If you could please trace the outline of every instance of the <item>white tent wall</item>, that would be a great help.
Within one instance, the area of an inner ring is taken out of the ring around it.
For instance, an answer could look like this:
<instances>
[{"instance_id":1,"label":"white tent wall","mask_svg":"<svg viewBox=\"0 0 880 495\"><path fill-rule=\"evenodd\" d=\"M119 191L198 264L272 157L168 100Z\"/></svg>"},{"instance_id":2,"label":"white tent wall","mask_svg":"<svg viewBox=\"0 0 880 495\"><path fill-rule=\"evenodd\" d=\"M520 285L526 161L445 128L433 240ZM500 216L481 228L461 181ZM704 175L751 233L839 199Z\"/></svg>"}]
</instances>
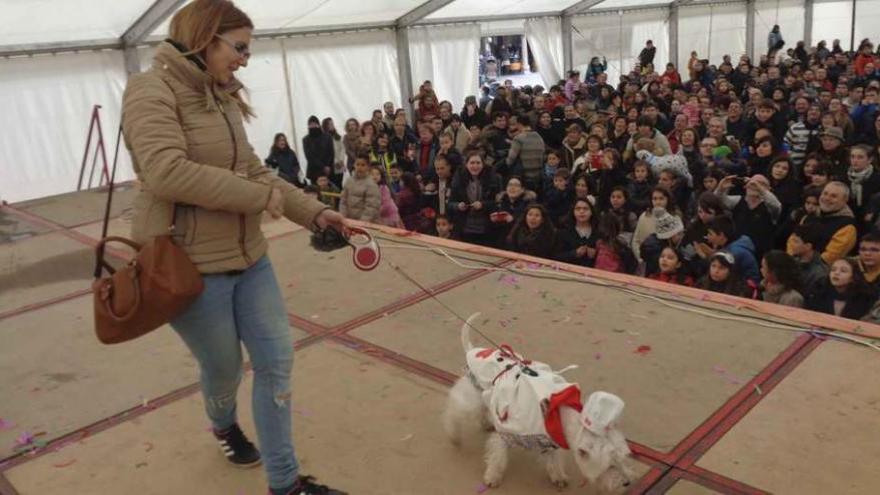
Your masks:
<instances>
[{"instance_id":1,"label":"white tent wall","mask_svg":"<svg viewBox=\"0 0 880 495\"><path fill-rule=\"evenodd\" d=\"M285 78L283 45L281 40L259 40L251 44L252 56L246 68L240 71L238 76L247 89L247 98L257 116L245 124L249 142L255 149L256 154L263 160L267 155L275 134L281 132L285 133L292 147L299 144L298 134L293 136L293 125L290 108L290 98ZM301 145L296 148L300 151Z\"/></svg>"},{"instance_id":2,"label":"white tent wall","mask_svg":"<svg viewBox=\"0 0 880 495\"><path fill-rule=\"evenodd\" d=\"M409 51L412 70L413 91L418 93L418 89L425 80L431 80L435 91L440 101L447 100L451 101L454 109L459 109L467 95L477 95L479 84L479 59L481 28L477 23L464 24L421 26L408 29L409 41ZM380 108L381 101L374 101L375 108Z\"/></svg>"},{"instance_id":3,"label":"white tent wall","mask_svg":"<svg viewBox=\"0 0 880 495\"><path fill-rule=\"evenodd\" d=\"M868 38L875 42L875 48L880 40L880 0L858 0L856 4L855 23L855 39L856 49L862 39Z\"/></svg>"},{"instance_id":4,"label":"white tent wall","mask_svg":"<svg viewBox=\"0 0 880 495\"><path fill-rule=\"evenodd\" d=\"M391 101L400 106L400 94L395 35L392 30L384 30L289 38L283 41L287 54L288 67L292 93L295 132L297 137L297 149L301 151L301 138L307 134L307 120L312 114L321 119L331 116L340 132L348 118L355 118L362 122L370 119L372 110L382 108L383 101ZM284 106L284 101L274 101L273 105ZM304 156L300 153L302 166L306 165ZM257 153L266 153L260 149Z\"/></svg>"},{"instance_id":5,"label":"white tent wall","mask_svg":"<svg viewBox=\"0 0 880 495\"><path fill-rule=\"evenodd\" d=\"M733 60L746 52L746 3L731 3L712 5L682 6L679 10L678 52L679 69L683 77L687 76L687 62L692 51L696 51L699 58L709 59L712 64L718 64L724 54L729 54Z\"/></svg>"},{"instance_id":6,"label":"white tent wall","mask_svg":"<svg viewBox=\"0 0 880 495\"><path fill-rule=\"evenodd\" d=\"M849 50L852 16L852 0L814 0L813 12L812 39L815 44L822 39L827 40L828 47L831 48L833 39L840 39L843 50Z\"/></svg>"},{"instance_id":7,"label":"white tent wall","mask_svg":"<svg viewBox=\"0 0 880 495\"><path fill-rule=\"evenodd\" d=\"M615 13L597 14L578 16L572 20L573 31L572 36L573 56L574 66L584 72L593 56L606 57L608 64L608 79L612 86L616 84L620 76L632 70L637 59L647 40L651 39L657 48L654 61L656 66L662 68L669 61L668 18L669 13L667 9L651 9L624 12L622 16Z\"/></svg>"},{"instance_id":8,"label":"white tent wall","mask_svg":"<svg viewBox=\"0 0 880 495\"><path fill-rule=\"evenodd\" d=\"M549 88L563 78L563 61L561 27L561 19L556 17L544 17L526 20L524 27L528 45L537 65L545 87Z\"/></svg>"},{"instance_id":9,"label":"white tent wall","mask_svg":"<svg viewBox=\"0 0 880 495\"><path fill-rule=\"evenodd\" d=\"M762 0L755 3L755 32L753 48L756 61L761 54L766 54L769 49L767 42L768 35L773 26L778 24L786 44L785 48L794 47L798 41L804 40L805 28L805 9L803 0Z\"/></svg>"},{"instance_id":10,"label":"white tent wall","mask_svg":"<svg viewBox=\"0 0 880 495\"><path fill-rule=\"evenodd\" d=\"M122 51L105 51L41 56L25 58L0 59L0 150L0 199L10 202L22 201L76 190L93 104L101 104L101 120L108 165L112 164L119 120L121 99L126 80ZM122 146L116 178L120 182L134 177L128 155ZM93 186L99 183L102 163L100 159L95 171ZM93 155L89 155L84 183L87 181ZM97 142L97 132L94 132L92 150Z\"/></svg>"}]
</instances>

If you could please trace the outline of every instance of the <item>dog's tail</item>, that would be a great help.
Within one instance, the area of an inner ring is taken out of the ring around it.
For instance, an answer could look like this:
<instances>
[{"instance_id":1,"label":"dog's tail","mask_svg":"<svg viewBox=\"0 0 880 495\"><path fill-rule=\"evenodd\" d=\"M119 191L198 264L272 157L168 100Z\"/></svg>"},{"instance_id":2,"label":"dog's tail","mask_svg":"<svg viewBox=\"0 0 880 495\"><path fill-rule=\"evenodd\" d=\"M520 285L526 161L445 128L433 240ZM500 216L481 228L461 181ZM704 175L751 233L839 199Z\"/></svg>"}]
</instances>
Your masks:
<instances>
[{"instance_id":1,"label":"dog's tail","mask_svg":"<svg viewBox=\"0 0 880 495\"><path fill-rule=\"evenodd\" d=\"M481 314L480 312L476 312L470 316L462 326L461 331L461 340L463 348L466 353L473 349L473 345L470 340L470 328L473 323Z\"/></svg>"}]
</instances>

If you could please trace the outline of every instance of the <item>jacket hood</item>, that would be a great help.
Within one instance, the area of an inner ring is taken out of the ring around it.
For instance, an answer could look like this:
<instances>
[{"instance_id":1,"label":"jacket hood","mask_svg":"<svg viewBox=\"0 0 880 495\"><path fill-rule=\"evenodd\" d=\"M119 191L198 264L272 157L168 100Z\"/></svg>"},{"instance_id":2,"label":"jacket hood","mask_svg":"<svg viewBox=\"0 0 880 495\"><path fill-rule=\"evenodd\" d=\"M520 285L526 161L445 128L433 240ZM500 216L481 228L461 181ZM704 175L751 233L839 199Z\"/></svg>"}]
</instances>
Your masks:
<instances>
[{"instance_id":1,"label":"jacket hood","mask_svg":"<svg viewBox=\"0 0 880 495\"><path fill-rule=\"evenodd\" d=\"M739 238L729 244L726 249L730 251L740 250L744 250L754 254L755 250L755 246L753 242L749 237L745 235L741 235Z\"/></svg>"}]
</instances>

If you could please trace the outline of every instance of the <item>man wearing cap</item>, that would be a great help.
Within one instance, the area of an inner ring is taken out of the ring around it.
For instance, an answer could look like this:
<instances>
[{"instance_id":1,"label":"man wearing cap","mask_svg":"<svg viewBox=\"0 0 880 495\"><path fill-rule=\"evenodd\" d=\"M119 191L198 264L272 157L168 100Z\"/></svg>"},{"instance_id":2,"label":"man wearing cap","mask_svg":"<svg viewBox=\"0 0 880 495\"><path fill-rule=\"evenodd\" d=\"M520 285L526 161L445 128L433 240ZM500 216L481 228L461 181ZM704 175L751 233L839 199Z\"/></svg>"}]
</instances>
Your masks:
<instances>
[{"instance_id":1,"label":"man wearing cap","mask_svg":"<svg viewBox=\"0 0 880 495\"><path fill-rule=\"evenodd\" d=\"M829 266L836 260L848 255L856 245L857 233L854 216L847 204L850 195L848 186L842 182L834 181L825 185L819 199L819 215L805 217L803 224L812 227L815 238L814 249L821 254L822 260ZM791 255L795 252L791 237L788 238L786 251Z\"/></svg>"},{"instance_id":2,"label":"man wearing cap","mask_svg":"<svg viewBox=\"0 0 880 495\"><path fill-rule=\"evenodd\" d=\"M312 183L316 182L318 177L322 175L330 176L334 163L334 159L335 153L332 138L322 130L319 119L313 115L308 118L308 133L303 139L303 148L307 163L307 170L306 174L308 178Z\"/></svg>"},{"instance_id":3,"label":"man wearing cap","mask_svg":"<svg viewBox=\"0 0 880 495\"><path fill-rule=\"evenodd\" d=\"M847 150L844 144L844 135L842 129L838 127L828 127L820 132L819 137L820 141L820 145L818 153L820 157L828 161L831 165L831 176L837 180L845 181L847 176L848 163L849 163Z\"/></svg>"}]
</instances>

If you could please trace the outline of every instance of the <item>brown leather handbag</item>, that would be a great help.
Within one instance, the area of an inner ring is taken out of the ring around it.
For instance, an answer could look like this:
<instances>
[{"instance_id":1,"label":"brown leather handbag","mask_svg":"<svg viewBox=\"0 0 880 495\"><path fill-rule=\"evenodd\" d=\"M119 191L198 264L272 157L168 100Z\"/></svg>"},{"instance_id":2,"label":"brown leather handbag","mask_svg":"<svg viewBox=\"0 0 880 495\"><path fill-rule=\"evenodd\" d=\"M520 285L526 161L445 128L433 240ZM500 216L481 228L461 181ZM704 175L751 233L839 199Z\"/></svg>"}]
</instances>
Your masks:
<instances>
[{"instance_id":1,"label":"brown leather handbag","mask_svg":"<svg viewBox=\"0 0 880 495\"><path fill-rule=\"evenodd\" d=\"M172 235L176 221L176 204L169 227L169 234L156 237L144 246L122 237L107 237L115 174L122 131L120 127L110 182L101 240L96 249L95 281L92 286L94 305L96 335L103 344L121 343L137 338L162 326L185 310L201 293L204 287L202 277L186 253L173 242ZM125 266L115 270L105 259L106 244L114 242L122 243L135 250L136 254ZM102 276L105 269L109 272L109 276Z\"/></svg>"}]
</instances>

